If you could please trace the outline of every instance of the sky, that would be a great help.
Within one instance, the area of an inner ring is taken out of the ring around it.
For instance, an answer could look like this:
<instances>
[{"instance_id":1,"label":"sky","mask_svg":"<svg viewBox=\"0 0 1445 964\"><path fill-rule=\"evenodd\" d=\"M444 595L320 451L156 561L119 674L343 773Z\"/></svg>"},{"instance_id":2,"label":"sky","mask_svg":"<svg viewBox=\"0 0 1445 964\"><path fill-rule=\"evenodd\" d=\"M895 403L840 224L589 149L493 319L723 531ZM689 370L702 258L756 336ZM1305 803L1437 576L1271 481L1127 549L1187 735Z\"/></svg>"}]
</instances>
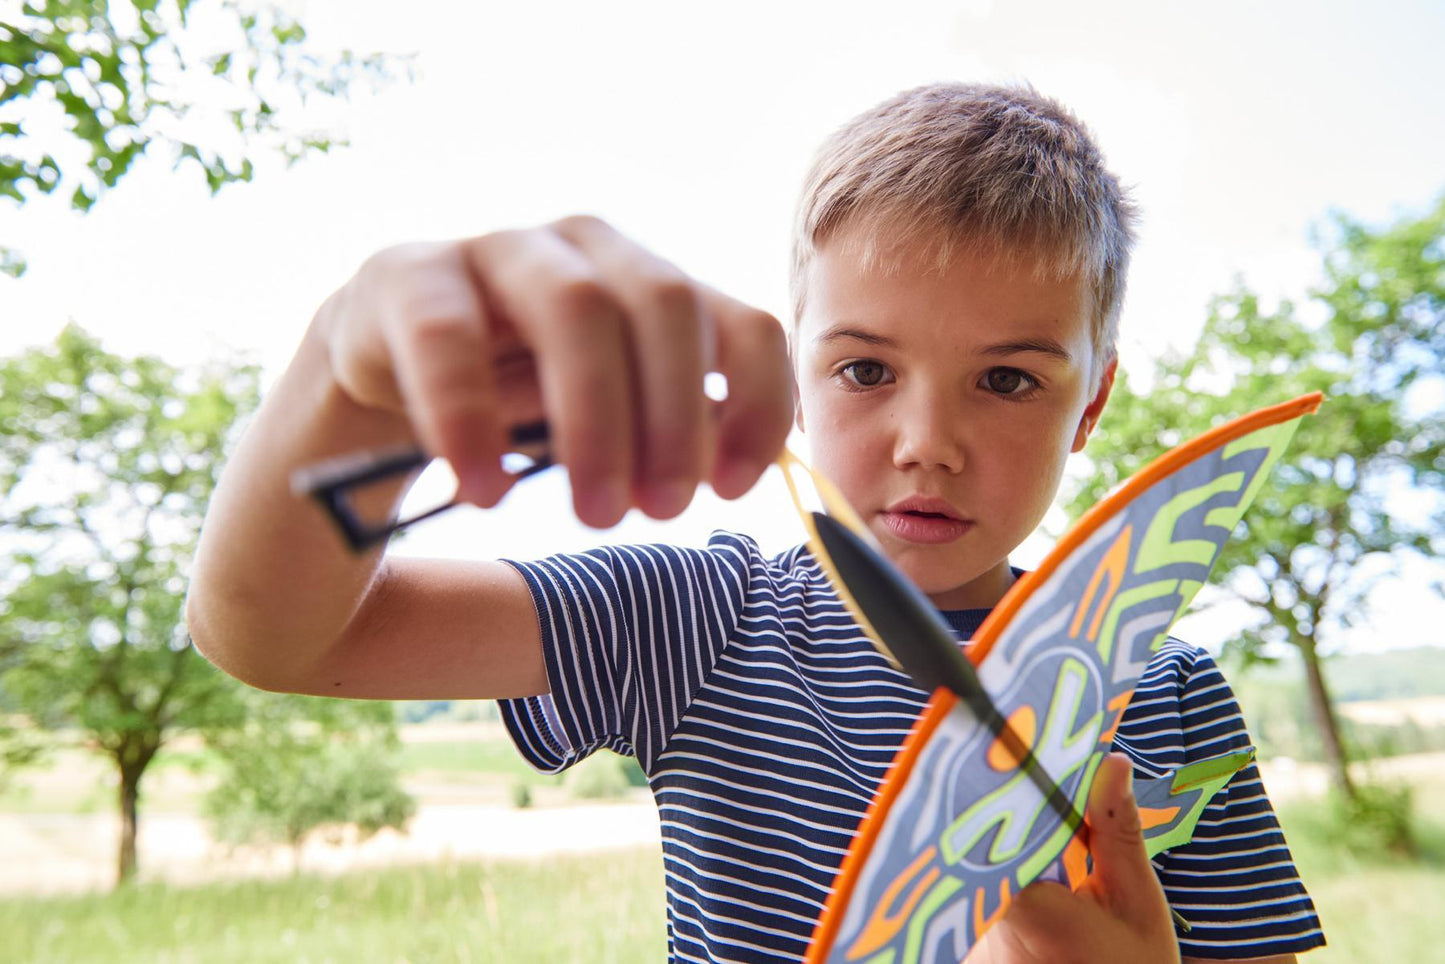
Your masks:
<instances>
[{"instance_id":1,"label":"sky","mask_svg":"<svg viewBox=\"0 0 1445 964\"><path fill-rule=\"evenodd\" d=\"M812 152L823 137L854 114L909 86L950 79L1027 82L1064 102L1089 125L1143 212L1119 346L1123 368L1141 373L1164 351L1187 348L1203 323L1209 298L1244 281L1268 300L1302 296L1319 268L1310 237L1333 209L1374 224L1421 211L1445 190L1445 5L1437 2L1124 3L1028 2L733 2L721 4L315 0L292 4L319 48L413 54L416 79L312 110L350 145L291 167L263 160L254 181L209 197L199 170L148 157L84 218L54 198L0 208L0 242L22 249L32 268L20 281L0 280L0 354L46 342L69 320L99 335L111 351L158 354L180 364L239 354L262 363L269 379L280 373L317 305L377 249L407 241L468 236L582 212L599 215L699 279L784 317L792 208ZM530 557L612 541L704 542L713 527L749 531L767 549L782 549L802 538L776 472L742 500L725 504L704 491L684 517L662 524L632 515L603 536L570 519L563 476L550 472L520 487L496 514L466 509L412 530L395 551L453 557ZM1377 592L1377 614L1343 640L1352 649L1388 648L1417 641L1410 627L1445 624L1445 607L1424 589L1430 570L1415 567ZM1218 616L1186 617L1179 634L1216 649L1232 623ZM1039 537L1023 546L1015 562L1035 565L1051 543ZM442 472L420 485L418 501L446 492Z\"/></svg>"}]
</instances>

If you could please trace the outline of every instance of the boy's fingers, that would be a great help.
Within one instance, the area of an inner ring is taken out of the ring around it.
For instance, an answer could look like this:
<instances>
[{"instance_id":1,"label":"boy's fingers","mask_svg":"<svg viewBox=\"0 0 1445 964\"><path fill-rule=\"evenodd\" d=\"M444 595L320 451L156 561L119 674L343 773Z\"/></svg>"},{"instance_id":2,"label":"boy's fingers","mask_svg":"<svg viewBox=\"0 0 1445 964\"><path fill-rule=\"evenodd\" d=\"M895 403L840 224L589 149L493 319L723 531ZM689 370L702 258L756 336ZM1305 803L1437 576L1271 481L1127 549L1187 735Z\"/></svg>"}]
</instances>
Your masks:
<instances>
[{"instance_id":1,"label":"boy's fingers","mask_svg":"<svg viewBox=\"0 0 1445 964\"><path fill-rule=\"evenodd\" d=\"M1132 765L1124 754L1110 753L1102 762L1093 782L1087 808L1090 850L1093 856L1093 887L1116 916L1138 928L1164 926L1172 930L1166 901L1145 849L1142 825L1132 786Z\"/></svg>"},{"instance_id":2,"label":"boy's fingers","mask_svg":"<svg viewBox=\"0 0 1445 964\"><path fill-rule=\"evenodd\" d=\"M1073 903L1077 898L1062 885L1052 882L1036 881L1015 895L1007 910L1005 921L994 926L984 936L991 950L980 958L989 964L995 961L1068 961L1070 953L1088 945L1094 936L1078 920ZM967 961L973 964L973 955Z\"/></svg>"},{"instance_id":3,"label":"boy's fingers","mask_svg":"<svg viewBox=\"0 0 1445 964\"><path fill-rule=\"evenodd\" d=\"M712 444L708 402L703 390L705 344L710 338L710 320L704 312L696 285L685 274L595 218L574 217L556 223L553 230L585 254L621 307L627 324L632 363L636 376L635 393L637 429L634 475L638 504L650 515L661 519L678 515L688 504L703 474L705 454Z\"/></svg>"},{"instance_id":4,"label":"boy's fingers","mask_svg":"<svg viewBox=\"0 0 1445 964\"><path fill-rule=\"evenodd\" d=\"M704 302L717 324L717 370L727 379L728 395L722 403L718 429L717 452L711 479L714 490L724 498L736 498L747 492L780 453L792 424L794 394L791 368L788 362L786 338L777 318L704 287Z\"/></svg>"},{"instance_id":5,"label":"boy's fingers","mask_svg":"<svg viewBox=\"0 0 1445 964\"><path fill-rule=\"evenodd\" d=\"M489 235L470 242L467 249L493 309L500 312L534 351L554 459L567 467L577 516L586 523L599 528L614 525L630 506L634 439L631 356L623 310L592 264L577 249L549 230L537 230Z\"/></svg>"},{"instance_id":6,"label":"boy's fingers","mask_svg":"<svg viewBox=\"0 0 1445 964\"><path fill-rule=\"evenodd\" d=\"M420 247L395 251L386 284L379 287L381 333L390 354L397 387L425 448L449 460L458 476L460 497L484 505L496 504L510 483L500 464L505 435L499 422L485 312L465 265L453 247Z\"/></svg>"}]
</instances>

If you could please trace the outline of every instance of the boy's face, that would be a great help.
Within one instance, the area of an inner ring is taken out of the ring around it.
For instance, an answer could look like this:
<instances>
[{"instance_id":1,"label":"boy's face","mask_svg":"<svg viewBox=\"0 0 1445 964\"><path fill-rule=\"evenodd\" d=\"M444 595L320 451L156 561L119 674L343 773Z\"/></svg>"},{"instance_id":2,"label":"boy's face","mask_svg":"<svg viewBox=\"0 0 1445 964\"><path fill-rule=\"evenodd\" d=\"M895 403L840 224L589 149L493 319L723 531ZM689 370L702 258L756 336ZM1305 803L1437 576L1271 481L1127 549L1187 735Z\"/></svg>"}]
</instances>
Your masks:
<instances>
[{"instance_id":1,"label":"boy's face","mask_svg":"<svg viewBox=\"0 0 1445 964\"><path fill-rule=\"evenodd\" d=\"M1056 494L1067 455L1082 448L1105 403L1115 370L1111 362L1097 386L1089 381L1095 358L1089 323L1090 295L1080 279L1039 280L1028 263L1010 266L971 252L958 253L940 274L926 240L899 248L890 270L866 267L846 228L819 250L810 268L806 306L795 333L794 351L799 395L798 424L810 440L814 465L837 484L893 560L941 609L992 607L1013 582L1007 555L1037 527Z\"/></svg>"}]
</instances>

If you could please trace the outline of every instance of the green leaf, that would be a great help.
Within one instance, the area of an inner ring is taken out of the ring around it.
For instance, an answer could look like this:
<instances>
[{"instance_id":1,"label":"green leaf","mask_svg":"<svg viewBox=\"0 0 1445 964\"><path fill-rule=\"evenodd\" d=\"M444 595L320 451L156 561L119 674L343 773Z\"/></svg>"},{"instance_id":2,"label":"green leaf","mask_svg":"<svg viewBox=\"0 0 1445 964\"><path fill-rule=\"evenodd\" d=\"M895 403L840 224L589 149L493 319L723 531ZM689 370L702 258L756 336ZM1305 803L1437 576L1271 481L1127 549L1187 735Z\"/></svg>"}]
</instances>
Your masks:
<instances>
[{"instance_id":1,"label":"green leaf","mask_svg":"<svg viewBox=\"0 0 1445 964\"><path fill-rule=\"evenodd\" d=\"M344 69L357 58L349 51L321 54L313 51L303 23L270 4L214 3L204 38L191 34L191 0L132 0L133 24L120 31L109 4L58 2L22 4L23 30L0 23L0 61L20 69L19 79L0 88L0 105L19 104L17 116L27 117L58 106L64 111L70 128L43 141L18 121L0 122L0 136L12 152L0 158L0 193L22 205L35 193L48 193L64 183L76 210L90 211L106 188L119 185L148 144L160 140L179 161L189 156L203 163L211 191L254 175L254 159L272 153L293 160L310 152L292 150L294 143L305 143L298 121L276 105L293 101L274 91L278 82L303 103L311 95L348 97L356 74ZM211 51L211 38L229 22L243 38L234 50ZM366 78L374 85L389 78L390 56L369 53L362 61L378 65ZM192 132L211 130L210 120L229 121L244 144L237 152L227 134L199 136ZM236 96L212 99L209 93L220 83ZM234 170L212 160L224 153L233 159ZM216 104L258 103L252 111ZM18 160L38 155L46 160L37 166ZM246 69L236 70L238 55Z\"/></svg>"},{"instance_id":2,"label":"green leaf","mask_svg":"<svg viewBox=\"0 0 1445 964\"><path fill-rule=\"evenodd\" d=\"M97 198L94 192L89 191L83 186L77 186L71 197L71 204L74 208L83 212L88 212L96 202Z\"/></svg>"},{"instance_id":3,"label":"green leaf","mask_svg":"<svg viewBox=\"0 0 1445 964\"><path fill-rule=\"evenodd\" d=\"M0 245L0 273L13 278L19 278L25 273L28 267L27 263L18 251Z\"/></svg>"}]
</instances>

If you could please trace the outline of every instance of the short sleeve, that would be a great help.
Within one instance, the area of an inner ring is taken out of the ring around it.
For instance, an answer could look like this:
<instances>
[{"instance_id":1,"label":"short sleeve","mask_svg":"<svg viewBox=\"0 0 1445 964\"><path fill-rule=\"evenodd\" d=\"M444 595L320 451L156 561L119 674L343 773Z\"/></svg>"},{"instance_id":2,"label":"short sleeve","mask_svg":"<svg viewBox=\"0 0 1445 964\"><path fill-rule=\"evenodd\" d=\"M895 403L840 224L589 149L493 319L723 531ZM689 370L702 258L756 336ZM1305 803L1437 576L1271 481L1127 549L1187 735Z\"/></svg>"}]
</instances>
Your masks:
<instances>
[{"instance_id":1,"label":"short sleeve","mask_svg":"<svg viewBox=\"0 0 1445 964\"><path fill-rule=\"evenodd\" d=\"M609 546L581 554L552 556L536 562L508 562L525 578L539 620L549 694L498 702L503 721L523 757L538 770L557 773L601 748L636 757L648 773L738 624L756 547L740 538L717 533L704 550L664 546Z\"/></svg>"},{"instance_id":2,"label":"short sleeve","mask_svg":"<svg viewBox=\"0 0 1445 964\"><path fill-rule=\"evenodd\" d=\"M1298 953L1326 943L1318 917L1300 878L1256 767L1252 764L1239 772L1206 808L1189 843L1160 854L1154 864L1171 905L1190 925L1189 932L1178 935L1182 956L1226 960ZM1180 682L1179 705L1185 764L1251 745L1234 693L1210 657L1197 649L1195 660Z\"/></svg>"}]
</instances>

